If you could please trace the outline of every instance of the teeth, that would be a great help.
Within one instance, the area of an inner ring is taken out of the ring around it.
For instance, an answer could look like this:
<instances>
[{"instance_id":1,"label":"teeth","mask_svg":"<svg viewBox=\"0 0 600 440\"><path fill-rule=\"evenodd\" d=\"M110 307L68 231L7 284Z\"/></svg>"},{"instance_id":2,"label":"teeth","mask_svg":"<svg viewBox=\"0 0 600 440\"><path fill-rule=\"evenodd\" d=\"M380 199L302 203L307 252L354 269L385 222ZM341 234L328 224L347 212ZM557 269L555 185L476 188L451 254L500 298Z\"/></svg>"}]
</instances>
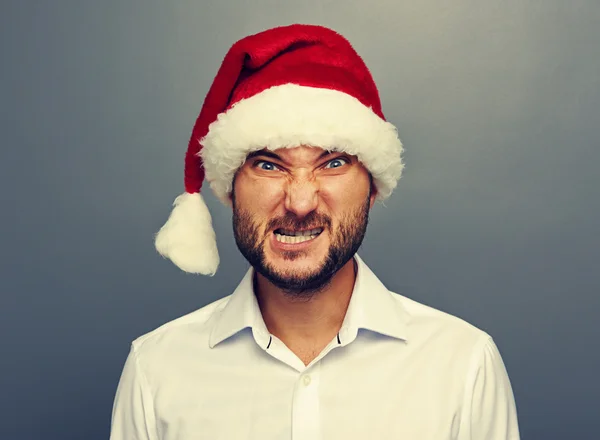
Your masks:
<instances>
[{"instance_id":1,"label":"teeth","mask_svg":"<svg viewBox=\"0 0 600 440\"><path fill-rule=\"evenodd\" d=\"M275 234L277 241L284 243L293 244L299 243L311 240L317 237L318 233L317 234L307 235L300 235L292 236L275 233Z\"/></svg>"},{"instance_id":2,"label":"teeth","mask_svg":"<svg viewBox=\"0 0 600 440\"><path fill-rule=\"evenodd\" d=\"M284 231L286 236L301 236L299 237L305 236L309 236L318 235L321 231L322 233L322 228L315 228L315 229L304 231Z\"/></svg>"}]
</instances>

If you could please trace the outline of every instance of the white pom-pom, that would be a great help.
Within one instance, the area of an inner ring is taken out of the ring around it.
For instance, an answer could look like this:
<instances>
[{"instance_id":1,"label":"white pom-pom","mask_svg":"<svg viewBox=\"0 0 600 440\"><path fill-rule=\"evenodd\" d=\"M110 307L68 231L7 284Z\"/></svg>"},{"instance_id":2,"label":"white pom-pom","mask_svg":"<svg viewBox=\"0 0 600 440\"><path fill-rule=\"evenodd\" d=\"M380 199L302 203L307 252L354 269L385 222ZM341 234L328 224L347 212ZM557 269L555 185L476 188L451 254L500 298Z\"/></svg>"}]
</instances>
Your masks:
<instances>
[{"instance_id":1,"label":"white pom-pom","mask_svg":"<svg viewBox=\"0 0 600 440\"><path fill-rule=\"evenodd\" d=\"M174 203L174 207L170 216L165 224L156 235L155 246L158 252L163 256L170 259L174 264L185 272L198 273L211 276L216 273L219 263L219 256L216 243L216 238L210 213L200 193L184 193L177 197Z\"/></svg>"}]
</instances>

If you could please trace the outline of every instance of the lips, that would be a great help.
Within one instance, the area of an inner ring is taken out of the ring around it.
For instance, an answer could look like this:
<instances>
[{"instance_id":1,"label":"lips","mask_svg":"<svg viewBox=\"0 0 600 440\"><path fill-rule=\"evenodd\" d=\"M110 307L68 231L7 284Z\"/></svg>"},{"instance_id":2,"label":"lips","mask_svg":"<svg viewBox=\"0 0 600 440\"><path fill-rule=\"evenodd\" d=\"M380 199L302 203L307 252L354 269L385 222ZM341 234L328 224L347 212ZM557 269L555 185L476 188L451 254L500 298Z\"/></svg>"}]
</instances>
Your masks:
<instances>
[{"instance_id":1,"label":"lips","mask_svg":"<svg viewBox=\"0 0 600 440\"><path fill-rule=\"evenodd\" d=\"M287 244L297 244L302 243L313 240L320 235L324 228L317 228L301 230L292 230L279 228L281 229L275 229L274 234L277 242Z\"/></svg>"},{"instance_id":2,"label":"lips","mask_svg":"<svg viewBox=\"0 0 600 440\"><path fill-rule=\"evenodd\" d=\"M314 227L310 228L296 229L278 228L273 230L272 239L272 245L276 248L282 250L299 250L311 245L312 242L321 235L324 230L324 227Z\"/></svg>"}]
</instances>

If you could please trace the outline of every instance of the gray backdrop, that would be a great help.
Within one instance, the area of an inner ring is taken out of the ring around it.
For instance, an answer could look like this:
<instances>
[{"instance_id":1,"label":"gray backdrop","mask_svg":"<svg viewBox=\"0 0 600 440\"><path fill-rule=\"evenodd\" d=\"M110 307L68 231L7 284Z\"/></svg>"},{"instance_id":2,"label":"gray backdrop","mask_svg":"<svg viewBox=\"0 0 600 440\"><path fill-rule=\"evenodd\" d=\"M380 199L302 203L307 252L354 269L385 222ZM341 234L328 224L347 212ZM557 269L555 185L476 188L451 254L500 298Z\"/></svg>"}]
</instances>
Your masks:
<instances>
[{"instance_id":1,"label":"gray backdrop","mask_svg":"<svg viewBox=\"0 0 600 440\"><path fill-rule=\"evenodd\" d=\"M376 207L361 255L391 289L467 320L493 335L503 355L515 391L523 439L599 439L600 357L596 335L599 330L599 220L600 2L596 0L492 1L363 1L359 0L251 1L4 0L0 12L2 144L0 160L1 232L0 439L107 439L114 394L130 342L139 335L230 293L247 268L232 239L229 210L207 195L214 218L223 262L215 278L186 275L154 253L152 235L165 221L174 197L182 191L183 155L194 120L225 52L236 39L272 26L301 22L327 25L346 35L368 63L380 88L386 118L398 126L406 148L406 173L391 200Z\"/></svg>"}]
</instances>

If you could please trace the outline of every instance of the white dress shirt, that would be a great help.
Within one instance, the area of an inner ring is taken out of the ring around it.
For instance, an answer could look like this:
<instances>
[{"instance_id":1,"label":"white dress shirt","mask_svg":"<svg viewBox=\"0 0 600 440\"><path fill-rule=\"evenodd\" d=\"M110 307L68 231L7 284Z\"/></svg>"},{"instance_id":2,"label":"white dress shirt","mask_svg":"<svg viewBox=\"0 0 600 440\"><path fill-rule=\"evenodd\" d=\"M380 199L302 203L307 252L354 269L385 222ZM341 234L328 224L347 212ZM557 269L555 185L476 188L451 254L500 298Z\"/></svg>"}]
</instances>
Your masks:
<instances>
[{"instance_id":1,"label":"white dress shirt","mask_svg":"<svg viewBox=\"0 0 600 440\"><path fill-rule=\"evenodd\" d=\"M233 294L168 323L133 341L118 385L112 415L111 440L276 440L380 440L402 439L407 440L517 440L519 436L515 404L509 379L497 347L489 335L462 320L388 291L357 254L358 270L354 289L340 332L308 366L266 328L252 286L253 271L249 270Z\"/></svg>"}]
</instances>

